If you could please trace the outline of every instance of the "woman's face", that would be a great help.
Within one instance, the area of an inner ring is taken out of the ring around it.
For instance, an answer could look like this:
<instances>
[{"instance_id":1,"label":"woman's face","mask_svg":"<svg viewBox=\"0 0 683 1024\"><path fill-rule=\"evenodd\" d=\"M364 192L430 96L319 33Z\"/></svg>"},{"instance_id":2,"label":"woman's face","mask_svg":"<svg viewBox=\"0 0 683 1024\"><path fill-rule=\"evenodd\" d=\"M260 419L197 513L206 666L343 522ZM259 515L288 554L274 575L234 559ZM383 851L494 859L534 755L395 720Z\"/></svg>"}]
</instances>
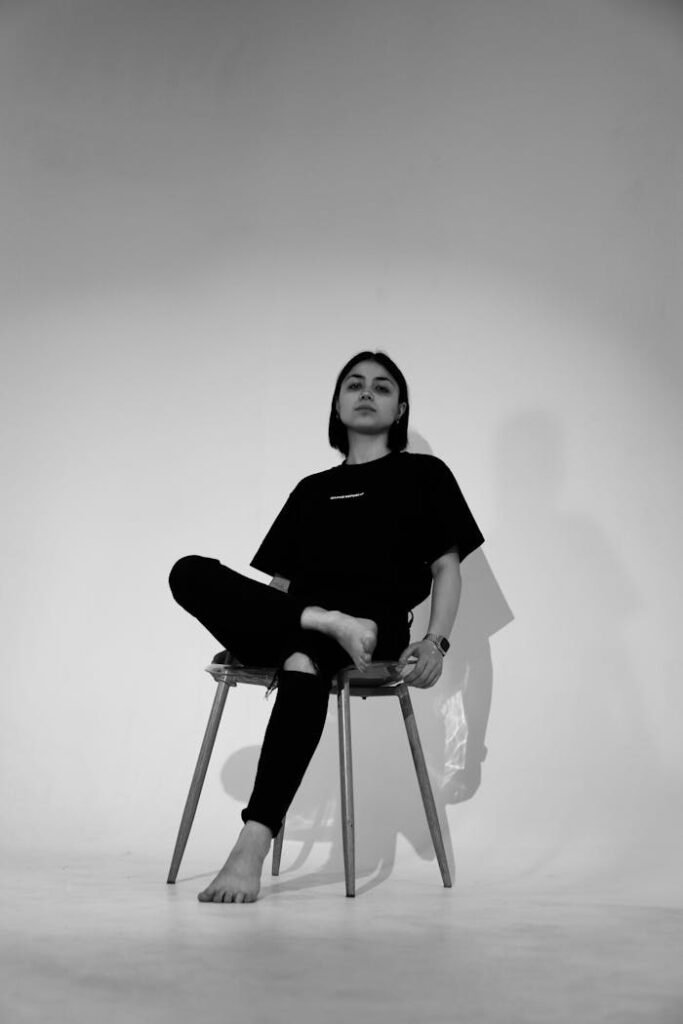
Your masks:
<instances>
[{"instance_id":1,"label":"woman's face","mask_svg":"<svg viewBox=\"0 0 683 1024\"><path fill-rule=\"evenodd\" d=\"M372 360L365 360L353 366L342 381L336 405L336 409L343 424L359 433L374 434L388 431L396 419L405 412L406 403L399 403L399 389L397 383L389 372L380 364Z\"/></svg>"}]
</instances>

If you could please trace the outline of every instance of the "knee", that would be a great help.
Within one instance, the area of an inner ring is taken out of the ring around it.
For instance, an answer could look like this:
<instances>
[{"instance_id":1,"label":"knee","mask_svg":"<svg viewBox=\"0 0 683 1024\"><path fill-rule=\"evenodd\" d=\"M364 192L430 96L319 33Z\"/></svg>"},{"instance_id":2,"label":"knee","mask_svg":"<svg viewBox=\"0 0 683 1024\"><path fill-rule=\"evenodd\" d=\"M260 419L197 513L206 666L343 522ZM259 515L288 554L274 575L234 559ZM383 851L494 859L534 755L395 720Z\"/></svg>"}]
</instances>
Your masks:
<instances>
[{"instance_id":1,"label":"knee","mask_svg":"<svg viewBox=\"0 0 683 1024\"><path fill-rule=\"evenodd\" d=\"M297 671L317 675L319 674L317 666L314 663L307 655L301 652L295 652L286 659L283 666L285 670Z\"/></svg>"},{"instance_id":2,"label":"knee","mask_svg":"<svg viewBox=\"0 0 683 1024\"><path fill-rule=\"evenodd\" d=\"M195 555L189 555L181 558L174 564L170 572L168 582L173 595L177 599L179 595L183 593L188 585L196 579L197 572L201 565L206 560L203 556Z\"/></svg>"}]
</instances>

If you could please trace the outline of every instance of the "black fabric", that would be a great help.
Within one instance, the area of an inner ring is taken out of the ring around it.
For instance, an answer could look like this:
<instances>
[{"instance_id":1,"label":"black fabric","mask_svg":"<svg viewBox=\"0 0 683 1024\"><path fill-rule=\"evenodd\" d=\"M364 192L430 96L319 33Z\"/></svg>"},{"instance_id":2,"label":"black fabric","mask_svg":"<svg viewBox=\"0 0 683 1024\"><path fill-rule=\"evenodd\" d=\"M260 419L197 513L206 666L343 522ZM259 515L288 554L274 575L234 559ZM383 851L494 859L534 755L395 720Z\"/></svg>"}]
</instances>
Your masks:
<instances>
[{"instance_id":1,"label":"black fabric","mask_svg":"<svg viewBox=\"0 0 683 1024\"><path fill-rule=\"evenodd\" d=\"M189 554L176 561L169 575L169 585L175 600L209 630L215 638L243 664L258 666L281 666L290 654L297 652L306 654L317 667L319 674L330 680L339 669L353 664L352 658L334 637L300 626L301 614L307 602L243 575L213 558ZM410 632L406 614L380 609L374 619L377 625L377 644L372 655L375 661L397 659L410 642Z\"/></svg>"},{"instance_id":2,"label":"black fabric","mask_svg":"<svg viewBox=\"0 0 683 1024\"><path fill-rule=\"evenodd\" d=\"M290 654L303 648L295 646L301 636L313 632L301 630L300 620L305 604L296 598L241 574L215 559L194 554L182 557L173 566L169 575L169 585L174 598L182 607L201 622L212 635L243 664L259 666L273 666L281 664ZM345 653L337 642L322 636L341 653Z\"/></svg>"},{"instance_id":3,"label":"black fabric","mask_svg":"<svg viewBox=\"0 0 683 1024\"><path fill-rule=\"evenodd\" d=\"M250 563L256 569L291 580L289 594L326 607L338 607L350 614L372 617L384 610L410 611L431 593L431 563L451 548L457 548L461 562L485 540L449 467L439 457L420 453L394 452L371 462L350 467L346 463L304 478L294 488Z\"/></svg>"},{"instance_id":4,"label":"black fabric","mask_svg":"<svg viewBox=\"0 0 683 1024\"><path fill-rule=\"evenodd\" d=\"M242 821L254 820L266 825L275 837L278 833L287 811L299 787L320 740L326 719L331 682L329 677L291 670L280 670L277 695L265 733L252 792L248 803L241 813Z\"/></svg>"},{"instance_id":5,"label":"black fabric","mask_svg":"<svg viewBox=\"0 0 683 1024\"><path fill-rule=\"evenodd\" d=\"M339 669L353 664L351 657L334 637L301 627L300 621L304 603L295 597L244 576L215 559L198 555L187 555L178 560L170 570L169 583L174 599L201 623L243 664L277 667L271 685L277 683L277 696L263 742L254 789L248 805L242 813L242 821L256 820L268 826L275 836L279 830L287 808L297 790L319 741L325 720L332 677ZM396 660L411 641L406 615L385 615L377 615L378 639L372 660ZM293 652L308 654L317 669L317 674L285 670L282 665Z\"/></svg>"}]
</instances>

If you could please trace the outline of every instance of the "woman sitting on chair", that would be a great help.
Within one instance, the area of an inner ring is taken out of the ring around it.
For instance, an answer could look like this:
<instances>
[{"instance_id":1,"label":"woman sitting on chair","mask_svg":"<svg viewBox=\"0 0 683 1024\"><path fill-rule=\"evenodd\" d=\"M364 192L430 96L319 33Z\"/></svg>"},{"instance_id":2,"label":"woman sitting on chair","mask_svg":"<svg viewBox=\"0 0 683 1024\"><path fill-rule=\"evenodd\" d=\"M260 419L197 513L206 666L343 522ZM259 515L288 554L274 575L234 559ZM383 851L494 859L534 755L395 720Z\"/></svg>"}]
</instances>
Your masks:
<instances>
[{"instance_id":1,"label":"woman sitting on chair","mask_svg":"<svg viewBox=\"0 0 683 1024\"><path fill-rule=\"evenodd\" d=\"M350 359L337 378L331 405L328 436L331 445L347 457L335 467L306 477L295 486L249 565L273 577L270 587L242 575L213 559L191 554L180 559L171 570L169 582L174 598L244 665L278 666L269 689L278 691L265 733L251 797L241 816L244 826L223 868L198 898L203 902L254 902L259 894L262 865L322 736L332 678L338 670L353 663L362 673L374 659L397 661L405 682L416 687L431 687L438 681L461 594L460 562L484 540L450 468L436 456L406 452L409 409L408 390L404 375L385 353L365 351ZM423 639L410 643L411 610L432 594L428 632Z\"/></svg>"}]
</instances>

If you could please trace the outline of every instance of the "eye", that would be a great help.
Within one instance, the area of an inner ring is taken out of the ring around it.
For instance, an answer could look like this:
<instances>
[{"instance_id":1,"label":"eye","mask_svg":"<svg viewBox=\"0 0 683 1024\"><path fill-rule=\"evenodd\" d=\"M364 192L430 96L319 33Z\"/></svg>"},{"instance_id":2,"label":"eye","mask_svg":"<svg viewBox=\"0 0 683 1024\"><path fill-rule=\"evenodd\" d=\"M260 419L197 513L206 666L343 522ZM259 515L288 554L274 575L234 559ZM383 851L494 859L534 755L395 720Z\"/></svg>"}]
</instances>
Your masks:
<instances>
[{"instance_id":1,"label":"eye","mask_svg":"<svg viewBox=\"0 0 683 1024\"><path fill-rule=\"evenodd\" d=\"M387 385L381 384L376 386L377 390L386 393L390 393L390 389ZM354 389L358 386L360 386L360 381L353 381L348 384L348 389Z\"/></svg>"}]
</instances>

